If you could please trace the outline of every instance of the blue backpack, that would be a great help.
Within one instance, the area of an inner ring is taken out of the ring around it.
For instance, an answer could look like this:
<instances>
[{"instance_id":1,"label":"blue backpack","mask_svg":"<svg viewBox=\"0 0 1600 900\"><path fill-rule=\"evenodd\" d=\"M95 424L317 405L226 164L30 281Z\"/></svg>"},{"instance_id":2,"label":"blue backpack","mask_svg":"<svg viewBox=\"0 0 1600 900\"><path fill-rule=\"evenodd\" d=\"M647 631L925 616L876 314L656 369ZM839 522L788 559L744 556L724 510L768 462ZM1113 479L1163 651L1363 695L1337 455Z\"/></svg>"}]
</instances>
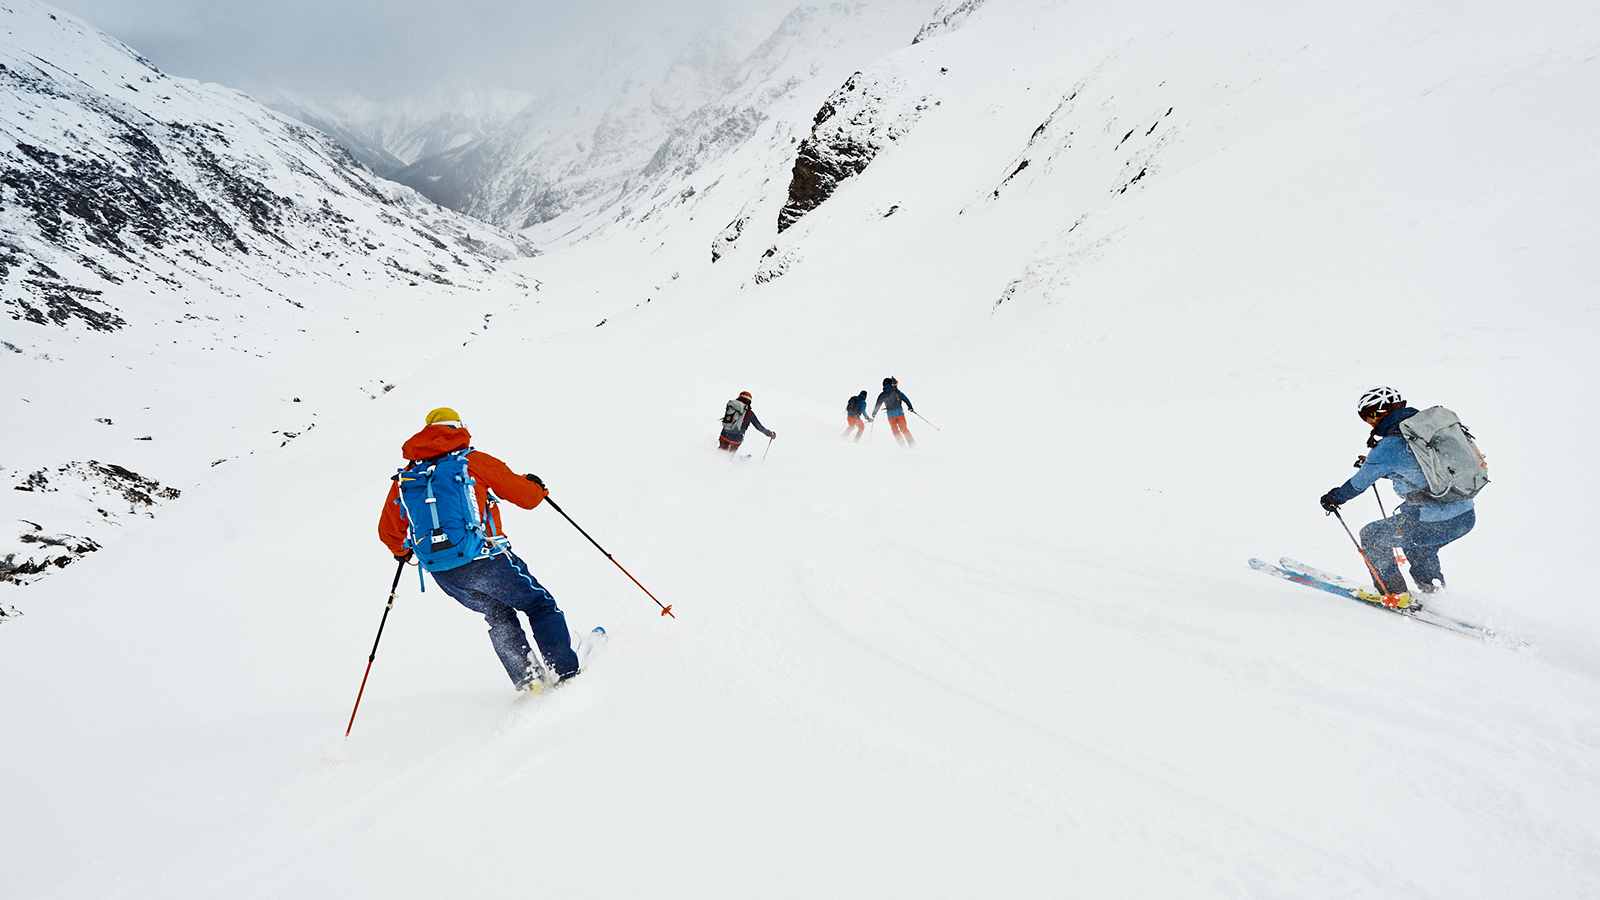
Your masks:
<instances>
[{"instance_id":1,"label":"blue backpack","mask_svg":"<svg viewBox=\"0 0 1600 900\"><path fill-rule=\"evenodd\" d=\"M477 503L474 480L468 468L468 456L474 449L469 447L429 460L414 462L399 470L396 478L408 528L406 546L413 550L421 568L431 572L445 571L509 550L509 542L505 537L494 533L493 517ZM489 493L488 502L492 506L497 500Z\"/></svg>"}]
</instances>

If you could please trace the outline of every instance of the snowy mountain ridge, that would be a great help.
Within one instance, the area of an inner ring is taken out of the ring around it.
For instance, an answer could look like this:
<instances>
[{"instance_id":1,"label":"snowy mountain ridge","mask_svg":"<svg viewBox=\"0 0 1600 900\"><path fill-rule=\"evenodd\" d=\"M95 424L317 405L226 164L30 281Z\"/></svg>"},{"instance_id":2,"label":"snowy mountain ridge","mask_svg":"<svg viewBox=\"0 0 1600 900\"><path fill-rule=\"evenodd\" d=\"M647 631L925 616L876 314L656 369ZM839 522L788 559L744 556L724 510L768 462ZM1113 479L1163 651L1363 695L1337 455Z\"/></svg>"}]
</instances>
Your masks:
<instances>
[{"instance_id":1,"label":"snowy mountain ridge","mask_svg":"<svg viewBox=\"0 0 1600 900\"><path fill-rule=\"evenodd\" d=\"M3 460L8 521L0 524L0 581L31 577L69 561L128 516L145 517L173 480L186 484L213 463L249 448L229 435L239 420L220 412L205 436L184 427L191 448L159 447L179 409L190 410L208 390L227 406L296 379L280 369L336 330L371 328L387 313L514 283L501 269L533 251L520 239L439 207L406 187L374 178L333 141L230 90L167 76L129 48L72 17L34 0L15 0L0 8L0 331L0 373L24 388L5 400L4 413L48 432L10 446ZM188 353L210 358L208 388L189 384ZM119 381L133 394L139 381L166 386L143 396L117 398ZM308 424L304 406L277 430L299 434ZM324 351L359 366L347 351L329 346ZM463 333L482 311L460 313ZM351 375L349 389L371 376Z\"/></svg>"}]
</instances>

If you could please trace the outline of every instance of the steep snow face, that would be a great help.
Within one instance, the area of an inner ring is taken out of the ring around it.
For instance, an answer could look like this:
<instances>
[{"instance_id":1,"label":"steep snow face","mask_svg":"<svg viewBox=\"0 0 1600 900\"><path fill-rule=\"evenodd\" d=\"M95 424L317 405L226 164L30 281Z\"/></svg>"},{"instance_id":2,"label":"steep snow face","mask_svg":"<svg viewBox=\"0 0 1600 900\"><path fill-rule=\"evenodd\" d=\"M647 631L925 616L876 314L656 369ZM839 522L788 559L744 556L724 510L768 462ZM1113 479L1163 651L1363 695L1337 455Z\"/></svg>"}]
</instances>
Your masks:
<instances>
[{"instance_id":1,"label":"steep snow face","mask_svg":"<svg viewBox=\"0 0 1600 900\"><path fill-rule=\"evenodd\" d=\"M375 179L334 142L227 89L164 76L138 54L71 16L30 0L0 6L0 363L9 390L0 413L17 427L0 458L7 511L0 532L0 581L32 578L100 545L119 522L178 495L169 482L189 480L214 462L251 449L229 433L260 392L300 379L283 368L335 331L375 333L388 314L410 315L410 302L470 295L501 281L501 265L530 251L515 237L438 207L407 188ZM304 404L277 431L299 434L312 411ZM140 499L123 503L103 499L147 481ZM353 348L323 345L322 353L359 365ZM438 313L446 324L461 314L463 331L482 310ZM203 410L212 417L200 429L185 420ZM349 390L373 374L350 375ZM170 445L174 433L185 435L185 448ZM209 409L199 398L207 394L222 407Z\"/></svg>"},{"instance_id":2,"label":"steep snow face","mask_svg":"<svg viewBox=\"0 0 1600 900\"><path fill-rule=\"evenodd\" d=\"M728 91L679 120L648 161L616 194L604 195L524 233L542 246L558 246L593 235L618 223L699 221L700 214L722 219L715 259L739 247L745 231L739 221L759 218L775 224L786 197L797 143L810 135L823 104L867 60L876 60L905 44L904 34L915 31L928 12L924 0L881 0L877 2L805 2L794 8L739 65ZM763 240L775 232L763 227L751 242ZM892 105L900 102L899 92L875 92L874 96L892 95ZM897 118L902 112L896 106L885 119ZM894 72L884 72L884 80L895 80ZM756 254L770 247L770 241L756 248Z\"/></svg>"}]
</instances>

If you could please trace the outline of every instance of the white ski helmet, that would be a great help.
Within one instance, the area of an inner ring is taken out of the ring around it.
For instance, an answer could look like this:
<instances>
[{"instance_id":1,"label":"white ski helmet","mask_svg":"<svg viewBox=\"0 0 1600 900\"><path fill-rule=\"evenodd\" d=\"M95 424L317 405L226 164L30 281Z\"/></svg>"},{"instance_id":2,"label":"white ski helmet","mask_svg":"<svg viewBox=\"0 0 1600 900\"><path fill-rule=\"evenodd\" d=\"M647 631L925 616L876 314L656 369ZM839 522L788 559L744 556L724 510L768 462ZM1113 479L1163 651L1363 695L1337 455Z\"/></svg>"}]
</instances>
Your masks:
<instances>
[{"instance_id":1,"label":"white ski helmet","mask_svg":"<svg viewBox=\"0 0 1600 900\"><path fill-rule=\"evenodd\" d=\"M1383 412L1405 403L1404 399L1397 389L1387 386L1379 386L1368 389L1360 396L1357 409L1358 413L1364 414L1371 410Z\"/></svg>"}]
</instances>

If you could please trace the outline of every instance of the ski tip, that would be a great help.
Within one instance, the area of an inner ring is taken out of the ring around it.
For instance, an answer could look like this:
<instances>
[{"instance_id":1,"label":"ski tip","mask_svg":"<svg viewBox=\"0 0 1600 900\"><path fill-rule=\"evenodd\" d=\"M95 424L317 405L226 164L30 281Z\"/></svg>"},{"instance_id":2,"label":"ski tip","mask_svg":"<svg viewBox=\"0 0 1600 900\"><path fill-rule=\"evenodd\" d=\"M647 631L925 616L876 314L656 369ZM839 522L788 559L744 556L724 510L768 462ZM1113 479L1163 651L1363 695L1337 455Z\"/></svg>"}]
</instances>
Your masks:
<instances>
[{"instance_id":1,"label":"ski tip","mask_svg":"<svg viewBox=\"0 0 1600 900\"><path fill-rule=\"evenodd\" d=\"M597 635L606 635L607 633L606 629L603 626L597 625L591 629L591 633Z\"/></svg>"}]
</instances>

